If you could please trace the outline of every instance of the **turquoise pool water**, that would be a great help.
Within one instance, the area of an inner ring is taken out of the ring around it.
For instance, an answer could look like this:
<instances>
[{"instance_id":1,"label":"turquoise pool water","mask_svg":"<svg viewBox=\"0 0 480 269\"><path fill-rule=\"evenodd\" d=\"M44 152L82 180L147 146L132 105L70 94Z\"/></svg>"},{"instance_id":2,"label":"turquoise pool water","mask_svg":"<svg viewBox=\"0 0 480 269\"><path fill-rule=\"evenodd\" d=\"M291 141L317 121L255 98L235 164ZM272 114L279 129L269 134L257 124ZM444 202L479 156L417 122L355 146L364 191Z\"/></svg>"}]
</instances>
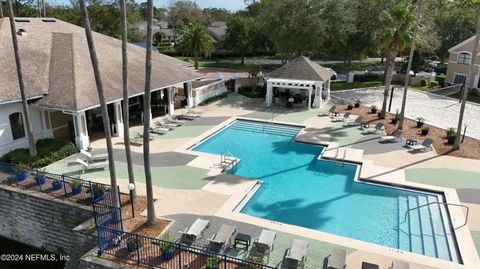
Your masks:
<instances>
[{"instance_id":1,"label":"turquoise pool water","mask_svg":"<svg viewBox=\"0 0 480 269\"><path fill-rule=\"evenodd\" d=\"M451 251L452 237L450 229L446 229L443 220L447 213L438 203L410 211L405 219L407 209L442 200L436 194L382 186L354 181L358 166L351 164L340 164L330 161L317 159L324 147L294 142L293 139L300 129L288 126L274 125L239 120L209 138L192 150L216 154L222 154L226 149L241 160L236 169L232 173L240 176L259 179L265 182L241 210L242 213L284 223L300 226L429 256L452 261L458 261L456 251Z\"/></svg>"}]
</instances>

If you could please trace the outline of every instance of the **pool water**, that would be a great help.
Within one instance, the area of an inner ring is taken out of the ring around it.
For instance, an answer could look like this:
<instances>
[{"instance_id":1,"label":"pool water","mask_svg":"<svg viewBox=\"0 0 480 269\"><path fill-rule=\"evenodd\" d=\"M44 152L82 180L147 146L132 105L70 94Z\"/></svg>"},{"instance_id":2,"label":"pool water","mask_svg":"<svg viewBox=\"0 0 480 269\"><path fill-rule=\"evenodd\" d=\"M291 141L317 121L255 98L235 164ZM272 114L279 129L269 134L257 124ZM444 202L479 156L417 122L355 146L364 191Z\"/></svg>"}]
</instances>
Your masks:
<instances>
[{"instance_id":1,"label":"pool water","mask_svg":"<svg viewBox=\"0 0 480 269\"><path fill-rule=\"evenodd\" d=\"M300 129L295 127L269 124L238 120L194 148L197 151L216 154L221 154L226 150L241 160L231 174L262 180L263 184L241 210L242 213L275 221L304 227L407 251L457 262L457 255L449 246L452 241L451 229L445 227L444 219L446 212L442 205L435 204L412 210L405 216L407 209L433 202L442 201L442 197L436 194L389 187L355 181L358 165L317 159L324 147L294 142L293 139Z\"/></svg>"}]
</instances>

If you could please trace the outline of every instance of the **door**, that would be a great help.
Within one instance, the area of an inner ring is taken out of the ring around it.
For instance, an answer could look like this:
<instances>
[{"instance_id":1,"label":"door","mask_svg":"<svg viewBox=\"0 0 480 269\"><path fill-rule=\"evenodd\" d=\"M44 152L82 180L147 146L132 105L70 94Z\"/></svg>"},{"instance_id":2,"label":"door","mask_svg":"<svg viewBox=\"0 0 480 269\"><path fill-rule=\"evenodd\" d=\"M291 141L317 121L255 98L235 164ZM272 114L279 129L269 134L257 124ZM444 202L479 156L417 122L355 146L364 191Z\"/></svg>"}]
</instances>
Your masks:
<instances>
[{"instance_id":1,"label":"door","mask_svg":"<svg viewBox=\"0 0 480 269\"><path fill-rule=\"evenodd\" d=\"M464 84L466 80L467 76L462 74L455 74L454 77L454 81L453 79L454 84Z\"/></svg>"}]
</instances>

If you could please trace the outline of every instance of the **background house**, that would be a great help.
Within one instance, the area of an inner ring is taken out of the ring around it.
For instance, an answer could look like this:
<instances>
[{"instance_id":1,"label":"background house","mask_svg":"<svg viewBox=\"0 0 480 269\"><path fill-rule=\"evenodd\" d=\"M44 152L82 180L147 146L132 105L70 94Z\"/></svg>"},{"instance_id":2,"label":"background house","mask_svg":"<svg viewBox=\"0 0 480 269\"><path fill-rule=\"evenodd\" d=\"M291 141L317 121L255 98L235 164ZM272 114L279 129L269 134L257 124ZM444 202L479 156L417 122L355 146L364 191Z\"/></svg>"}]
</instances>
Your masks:
<instances>
[{"instance_id":1,"label":"background house","mask_svg":"<svg viewBox=\"0 0 480 269\"><path fill-rule=\"evenodd\" d=\"M445 81L452 84L456 84L466 82L467 87L472 88L480 88L480 53L477 53L474 68L475 72L475 76L469 78L469 66L472 59L472 54L475 38L474 36L449 49L448 67Z\"/></svg>"},{"instance_id":2,"label":"background house","mask_svg":"<svg viewBox=\"0 0 480 269\"><path fill-rule=\"evenodd\" d=\"M213 21L210 26L206 28L206 29L209 34L211 38L212 42L216 49L221 49L225 48L223 43L225 39L227 29L227 25L226 22L220 21Z\"/></svg>"}]
</instances>

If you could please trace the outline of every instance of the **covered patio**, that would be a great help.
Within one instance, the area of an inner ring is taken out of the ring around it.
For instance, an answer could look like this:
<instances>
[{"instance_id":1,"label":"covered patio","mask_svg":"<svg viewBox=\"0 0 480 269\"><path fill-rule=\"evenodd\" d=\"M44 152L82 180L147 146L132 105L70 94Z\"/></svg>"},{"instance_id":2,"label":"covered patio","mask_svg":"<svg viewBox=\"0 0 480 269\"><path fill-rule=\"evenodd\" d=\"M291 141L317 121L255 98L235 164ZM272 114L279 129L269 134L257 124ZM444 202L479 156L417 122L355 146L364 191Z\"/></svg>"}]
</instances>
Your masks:
<instances>
[{"instance_id":1,"label":"covered patio","mask_svg":"<svg viewBox=\"0 0 480 269\"><path fill-rule=\"evenodd\" d=\"M303 104L303 101L307 101L305 106L310 110L312 107L319 108L324 100L330 99L330 87L332 72L325 68L313 62L304 56L300 56L281 67L266 75L267 86L266 95L266 100L267 106L270 106L272 103L282 105L287 103L289 98L292 97L295 104Z\"/></svg>"}]
</instances>

